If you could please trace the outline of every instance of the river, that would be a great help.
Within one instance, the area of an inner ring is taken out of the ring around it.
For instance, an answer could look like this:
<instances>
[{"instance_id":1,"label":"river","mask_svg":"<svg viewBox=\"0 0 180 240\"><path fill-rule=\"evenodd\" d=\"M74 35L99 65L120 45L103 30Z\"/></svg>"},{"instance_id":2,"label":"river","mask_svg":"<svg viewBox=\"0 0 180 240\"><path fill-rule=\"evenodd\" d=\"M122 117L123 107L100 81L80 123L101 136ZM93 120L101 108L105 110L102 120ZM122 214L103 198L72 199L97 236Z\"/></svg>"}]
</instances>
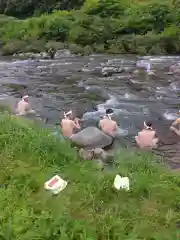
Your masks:
<instances>
[{"instance_id":1,"label":"river","mask_svg":"<svg viewBox=\"0 0 180 240\"><path fill-rule=\"evenodd\" d=\"M162 134L164 131L164 127L169 125L176 117L176 113L179 108L180 79L168 73L171 66L180 61L180 56L147 56L140 59L135 56L127 55L106 55L102 54L87 56L78 56L72 55L67 51L61 51L54 60L38 60L40 61L18 59L7 57L0 57L0 103L14 106L24 93L30 95L30 102L33 107L43 119L48 119L48 124L54 125L58 122L64 111L73 110L79 115L83 115L86 124L92 124L96 121L103 115L106 108L114 108L115 116L119 126L119 137L126 139L131 141L137 133L143 126L144 119L152 119L155 125ZM104 67L108 68L113 67L118 68L122 67L125 71L107 76L103 76L101 72ZM151 61L151 68L155 75L148 75L143 67L147 61Z\"/></svg>"}]
</instances>

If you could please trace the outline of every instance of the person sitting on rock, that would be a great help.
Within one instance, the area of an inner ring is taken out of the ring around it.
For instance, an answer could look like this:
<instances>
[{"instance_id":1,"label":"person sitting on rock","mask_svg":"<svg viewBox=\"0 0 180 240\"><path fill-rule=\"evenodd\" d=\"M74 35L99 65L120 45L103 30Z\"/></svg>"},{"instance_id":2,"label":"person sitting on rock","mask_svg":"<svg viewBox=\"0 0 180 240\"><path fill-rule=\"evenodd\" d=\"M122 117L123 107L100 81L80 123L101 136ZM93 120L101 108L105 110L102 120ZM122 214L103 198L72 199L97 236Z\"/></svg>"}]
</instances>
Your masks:
<instances>
[{"instance_id":1,"label":"person sitting on rock","mask_svg":"<svg viewBox=\"0 0 180 240\"><path fill-rule=\"evenodd\" d=\"M111 115L114 113L112 109L107 109L106 112L105 118L104 116L103 119L100 119L99 124L100 129L106 134L107 134L113 137L114 138L116 134L117 129L118 127L116 121L115 121L111 119Z\"/></svg>"},{"instance_id":2,"label":"person sitting on rock","mask_svg":"<svg viewBox=\"0 0 180 240\"><path fill-rule=\"evenodd\" d=\"M178 118L173 122L170 128L170 130L174 132L179 136L180 136L180 109L178 113Z\"/></svg>"},{"instance_id":3,"label":"person sitting on rock","mask_svg":"<svg viewBox=\"0 0 180 240\"><path fill-rule=\"evenodd\" d=\"M159 140L156 136L156 132L152 127L152 123L150 121L146 122L145 120L144 125L144 129L137 134L139 135L135 137L136 142L139 147L142 148L146 148L150 149L158 147L157 146L157 144Z\"/></svg>"},{"instance_id":4,"label":"person sitting on rock","mask_svg":"<svg viewBox=\"0 0 180 240\"><path fill-rule=\"evenodd\" d=\"M65 113L64 112L64 117L61 122L62 134L64 137L68 137L69 138L74 134L74 130L76 129L80 129L79 119L77 118L76 117L73 121L73 118L72 111L70 110L69 112Z\"/></svg>"},{"instance_id":5,"label":"person sitting on rock","mask_svg":"<svg viewBox=\"0 0 180 240\"><path fill-rule=\"evenodd\" d=\"M26 115L31 113L35 113L35 111L31 109L28 99L28 95L24 95L26 96L23 96L21 100L19 102L16 110L17 114L15 115Z\"/></svg>"}]
</instances>

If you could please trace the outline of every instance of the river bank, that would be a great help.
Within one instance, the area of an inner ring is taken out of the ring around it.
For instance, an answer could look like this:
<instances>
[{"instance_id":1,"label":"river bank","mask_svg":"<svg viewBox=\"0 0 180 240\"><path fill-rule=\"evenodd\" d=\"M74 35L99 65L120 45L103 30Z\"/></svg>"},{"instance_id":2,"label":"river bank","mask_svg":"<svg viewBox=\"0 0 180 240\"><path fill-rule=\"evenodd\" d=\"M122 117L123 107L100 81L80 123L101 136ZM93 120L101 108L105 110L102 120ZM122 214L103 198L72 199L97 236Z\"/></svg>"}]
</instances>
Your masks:
<instances>
[{"instance_id":1,"label":"river bank","mask_svg":"<svg viewBox=\"0 0 180 240\"><path fill-rule=\"evenodd\" d=\"M52 237L66 239L101 239L118 238L125 239L129 238L142 239L178 239L179 217L179 201L180 197L179 184L179 175L175 172L171 172L160 164L156 164L154 157L148 154L131 151L123 150L114 159L116 163L111 171L99 171L92 161L84 161L78 158L76 150L71 149L68 142L61 142L52 137L48 137L49 131L38 127L31 122L20 118L7 116L1 116L0 125L0 135L1 139L0 150L1 167L0 170L0 180L1 188L0 203L2 207L0 228L2 237L6 239L10 237L15 239L19 238L48 239ZM69 183L67 186L58 196L54 197L43 189L44 182L56 174L58 174ZM130 178L130 192L121 191L117 192L112 189L113 180L117 173Z\"/></svg>"}]
</instances>

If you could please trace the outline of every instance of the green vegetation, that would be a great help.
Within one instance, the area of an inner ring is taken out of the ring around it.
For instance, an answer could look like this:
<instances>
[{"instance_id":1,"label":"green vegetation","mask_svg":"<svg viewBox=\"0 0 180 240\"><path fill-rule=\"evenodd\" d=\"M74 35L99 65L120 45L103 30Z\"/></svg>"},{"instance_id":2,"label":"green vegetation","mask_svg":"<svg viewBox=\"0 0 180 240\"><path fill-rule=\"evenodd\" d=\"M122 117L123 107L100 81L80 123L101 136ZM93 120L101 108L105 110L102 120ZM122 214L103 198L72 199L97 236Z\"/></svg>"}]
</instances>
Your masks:
<instances>
[{"instance_id":1,"label":"green vegetation","mask_svg":"<svg viewBox=\"0 0 180 240\"><path fill-rule=\"evenodd\" d=\"M45 1L40 0L38 3L34 0L13 0L3 1L0 1L0 13L7 14L17 17L18 19L4 15L0 18L0 40L1 52L5 55L15 53L32 51L37 52L43 51L51 47L55 49L70 48L72 52L76 53L89 54L93 52L126 53L139 54L180 54L180 0L175 0L171 1L163 0L159 2L155 0L120 0L85 0L69 1L63 0ZM27 19L20 20L22 15Z\"/></svg>"},{"instance_id":2,"label":"green vegetation","mask_svg":"<svg viewBox=\"0 0 180 240\"><path fill-rule=\"evenodd\" d=\"M17 239L26 240L32 239L55 240L98 240L114 239L125 240L170 240L179 239L179 234L178 230L180 216L179 212L180 202L180 179L178 173L171 172L161 165L154 162L154 157L150 155L126 150L121 150L119 156L115 157L116 164L110 169L102 171L97 170L93 162L80 160L77 155L76 150L71 148L69 143L64 141L60 142L53 137L48 137L48 131L37 127L34 123L14 116L5 115L1 115L0 122L0 160L1 164L0 173L0 203L1 207L0 226L0 235L3 240ZM43 188L45 182L55 174L59 174L63 178L69 182L64 191L57 196L53 196ZM130 178L130 192L121 191L116 192L112 187L114 177L117 173Z\"/></svg>"},{"instance_id":3,"label":"green vegetation","mask_svg":"<svg viewBox=\"0 0 180 240\"><path fill-rule=\"evenodd\" d=\"M49 13L56 9L57 10L69 10L74 8L78 8L83 4L84 0L39 0L38 2L35 0L1 0L0 3L0 13L1 13L16 17L25 17L34 15L38 15L45 12Z\"/></svg>"}]
</instances>

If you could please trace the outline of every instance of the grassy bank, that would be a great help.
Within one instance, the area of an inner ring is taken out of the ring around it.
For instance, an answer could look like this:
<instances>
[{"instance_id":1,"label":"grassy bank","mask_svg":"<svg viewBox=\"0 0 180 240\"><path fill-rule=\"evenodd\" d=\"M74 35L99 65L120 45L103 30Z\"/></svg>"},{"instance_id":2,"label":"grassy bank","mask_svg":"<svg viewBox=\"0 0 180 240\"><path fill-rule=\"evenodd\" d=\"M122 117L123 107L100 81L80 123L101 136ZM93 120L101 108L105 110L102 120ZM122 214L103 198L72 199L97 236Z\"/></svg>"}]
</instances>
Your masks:
<instances>
[{"instance_id":1,"label":"grassy bank","mask_svg":"<svg viewBox=\"0 0 180 240\"><path fill-rule=\"evenodd\" d=\"M165 168L155 163L153 156L145 154L141 154L125 150L121 150L120 155L114 158L118 166L114 166L111 171L101 171L97 170L93 162L83 161L79 159L75 150L71 149L68 142L60 142L52 137L47 137L48 132L39 128L32 123L22 119L3 115L0 119L0 160L1 164L0 171L0 203L1 207L0 226L0 233L1 239L7 240L12 239L30 239L57 240L61 239L76 240L93 240L102 239L137 240L141 239L152 240L170 240L179 238L178 231L178 222L180 218L179 212L180 202L180 179L178 174L170 172ZM66 189L56 197L53 197L43 189L43 183L55 174L58 174L68 182ZM112 189L112 184L116 173L130 177L130 192L121 191L117 192Z\"/></svg>"},{"instance_id":2,"label":"grassy bank","mask_svg":"<svg viewBox=\"0 0 180 240\"><path fill-rule=\"evenodd\" d=\"M21 20L3 15L0 18L0 37L1 53L5 55L21 52L27 52L29 51L38 52L46 50L50 48L59 49L68 47L73 53L89 54L93 52L124 53L141 54L180 54L180 19L179 14L180 4L179 0L171 1L164 0L159 2L155 0L145 1L130 0L126 1L112 0L88 0L79 2L79 10L75 9L70 10L52 11L53 7L51 6L51 11L46 10L42 7L39 12L45 11L42 15L37 15L37 11L33 10L36 5L33 5L32 10L36 16ZM11 9L6 12L16 11L11 13L17 17L21 15L20 11L26 3L17 0L17 4L19 4L20 8L12 8L11 3L6 7ZM59 9L56 3L54 9ZM40 5L36 7L39 9Z\"/></svg>"}]
</instances>

